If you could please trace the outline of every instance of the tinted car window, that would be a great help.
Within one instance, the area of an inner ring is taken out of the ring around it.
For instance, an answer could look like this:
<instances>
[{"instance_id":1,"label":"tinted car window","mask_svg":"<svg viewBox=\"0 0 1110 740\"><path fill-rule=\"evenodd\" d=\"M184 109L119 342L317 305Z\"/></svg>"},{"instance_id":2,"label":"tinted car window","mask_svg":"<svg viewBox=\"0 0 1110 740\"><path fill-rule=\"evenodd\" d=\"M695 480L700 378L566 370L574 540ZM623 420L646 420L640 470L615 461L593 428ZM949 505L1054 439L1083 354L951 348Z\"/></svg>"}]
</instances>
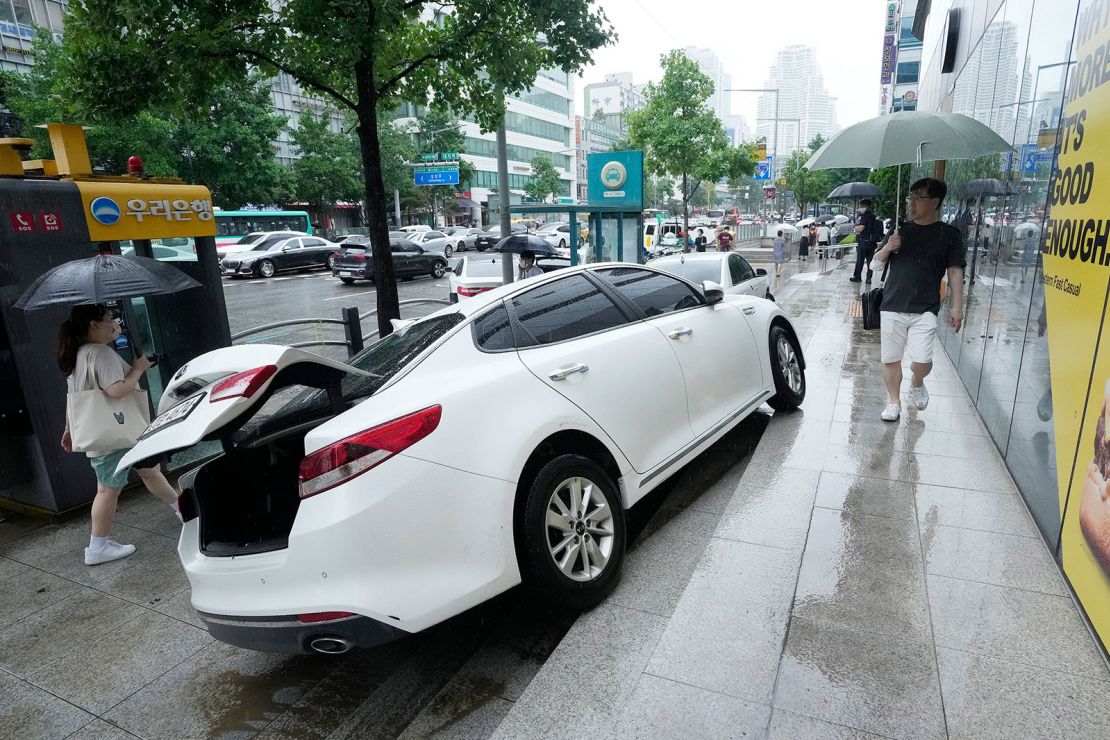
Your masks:
<instances>
[{"instance_id":1,"label":"tinted car window","mask_svg":"<svg viewBox=\"0 0 1110 740\"><path fill-rule=\"evenodd\" d=\"M739 255L735 255L735 258L739 261L741 268L742 280L747 280L755 277L755 271L743 257Z\"/></svg>"},{"instance_id":2,"label":"tinted car window","mask_svg":"<svg viewBox=\"0 0 1110 740\"><path fill-rule=\"evenodd\" d=\"M425 240L445 238L443 233L436 231L428 231L430 232L425 232L424 236Z\"/></svg>"},{"instance_id":3,"label":"tinted car window","mask_svg":"<svg viewBox=\"0 0 1110 740\"><path fill-rule=\"evenodd\" d=\"M323 246L327 243L321 239L311 238L301 240L304 247L310 247Z\"/></svg>"},{"instance_id":4,"label":"tinted car window","mask_svg":"<svg viewBox=\"0 0 1110 740\"><path fill-rule=\"evenodd\" d=\"M508 313L503 303L499 303L494 309L486 313L476 320L473 325L473 332L476 345L481 349L488 351L494 351L511 349L514 345L510 322Z\"/></svg>"},{"instance_id":5,"label":"tinted car window","mask_svg":"<svg viewBox=\"0 0 1110 740\"><path fill-rule=\"evenodd\" d=\"M632 268L613 268L599 271L599 274L639 308L649 317L657 316L701 305L701 301L695 292L686 284L672 277L647 270Z\"/></svg>"},{"instance_id":6,"label":"tinted car window","mask_svg":"<svg viewBox=\"0 0 1110 740\"><path fill-rule=\"evenodd\" d=\"M615 327L627 322L626 318L612 301L584 277L576 275L539 287L513 299L512 303L518 319L531 336L541 345L565 340Z\"/></svg>"},{"instance_id":7,"label":"tinted car window","mask_svg":"<svg viewBox=\"0 0 1110 740\"><path fill-rule=\"evenodd\" d=\"M433 344L465 319L461 314L454 312L448 314L420 321L395 332L373 344L362 352L348 360L347 364L370 373L369 377L348 375L340 382L340 392L345 401L353 403L370 396L421 355ZM260 436L313 419L333 415L325 390L302 389L271 414L259 414L251 418L236 435L236 442L255 436Z\"/></svg>"},{"instance_id":8,"label":"tinted car window","mask_svg":"<svg viewBox=\"0 0 1110 740\"><path fill-rule=\"evenodd\" d=\"M683 278L697 285L706 280L717 282L721 281L721 268L719 260L689 260L683 261L670 260L654 266L663 271Z\"/></svg>"},{"instance_id":9,"label":"tinted car window","mask_svg":"<svg viewBox=\"0 0 1110 740\"><path fill-rule=\"evenodd\" d=\"M729 262L729 270L733 285L739 284L745 280L743 276L743 269L738 255L730 255Z\"/></svg>"},{"instance_id":10,"label":"tinted car window","mask_svg":"<svg viewBox=\"0 0 1110 740\"><path fill-rule=\"evenodd\" d=\"M365 254L369 252L369 248L367 246L357 245L344 245L344 247L340 250L342 255Z\"/></svg>"}]
</instances>

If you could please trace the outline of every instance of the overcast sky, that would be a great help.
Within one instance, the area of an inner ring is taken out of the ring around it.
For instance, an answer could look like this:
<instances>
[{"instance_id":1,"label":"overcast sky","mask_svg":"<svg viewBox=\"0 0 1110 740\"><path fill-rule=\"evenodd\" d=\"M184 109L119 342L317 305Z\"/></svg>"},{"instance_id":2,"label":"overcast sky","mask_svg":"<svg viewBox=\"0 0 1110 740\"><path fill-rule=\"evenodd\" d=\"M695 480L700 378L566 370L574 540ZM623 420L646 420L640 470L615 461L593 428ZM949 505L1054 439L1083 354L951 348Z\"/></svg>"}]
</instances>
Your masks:
<instances>
[{"instance_id":1,"label":"overcast sky","mask_svg":"<svg viewBox=\"0 0 1110 740\"><path fill-rule=\"evenodd\" d=\"M732 76L732 87L743 88L764 87L771 64L779 50L794 43L814 46L829 95L838 98L838 121L842 127L877 114L885 0L656 0L605 0L601 4L620 37L616 44L595 52L595 63L578 79L576 108L581 115L583 85L603 80L605 73L631 71L637 84L660 79L659 55L671 49L698 46L714 50ZM732 113L744 115L754 131L757 93L732 93Z\"/></svg>"}]
</instances>

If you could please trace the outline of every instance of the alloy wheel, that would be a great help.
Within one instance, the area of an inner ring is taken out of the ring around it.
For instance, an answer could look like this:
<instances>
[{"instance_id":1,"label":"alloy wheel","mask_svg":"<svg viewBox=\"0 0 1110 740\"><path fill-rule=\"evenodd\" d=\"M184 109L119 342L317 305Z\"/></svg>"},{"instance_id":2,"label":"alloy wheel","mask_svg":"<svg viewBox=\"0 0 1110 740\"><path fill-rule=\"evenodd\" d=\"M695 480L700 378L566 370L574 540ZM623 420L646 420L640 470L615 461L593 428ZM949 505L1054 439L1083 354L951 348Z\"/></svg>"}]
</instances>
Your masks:
<instances>
[{"instance_id":1,"label":"alloy wheel","mask_svg":"<svg viewBox=\"0 0 1110 740\"><path fill-rule=\"evenodd\" d=\"M268 278L272 277L275 273L275 268L273 263L269 260L265 260L260 264L259 269L260 273L263 277Z\"/></svg>"},{"instance_id":2,"label":"alloy wheel","mask_svg":"<svg viewBox=\"0 0 1110 740\"><path fill-rule=\"evenodd\" d=\"M614 517L605 499L594 482L585 477L574 477L565 480L553 489L547 504L546 530L549 552L556 566L566 577L579 582L589 582L599 577L604 572L612 554L614 543Z\"/></svg>"},{"instance_id":3,"label":"alloy wheel","mask_svg":"<svg viewBox=\"0 0 1110 740\"><path fill-rule=\"evenodd\" d=\"M796 394L800 393L802 389L802 374L797 355L790 341L784 336L780 336L776 346L776 352L781 373L791 391Z\"/></svg>"}]
</instances>

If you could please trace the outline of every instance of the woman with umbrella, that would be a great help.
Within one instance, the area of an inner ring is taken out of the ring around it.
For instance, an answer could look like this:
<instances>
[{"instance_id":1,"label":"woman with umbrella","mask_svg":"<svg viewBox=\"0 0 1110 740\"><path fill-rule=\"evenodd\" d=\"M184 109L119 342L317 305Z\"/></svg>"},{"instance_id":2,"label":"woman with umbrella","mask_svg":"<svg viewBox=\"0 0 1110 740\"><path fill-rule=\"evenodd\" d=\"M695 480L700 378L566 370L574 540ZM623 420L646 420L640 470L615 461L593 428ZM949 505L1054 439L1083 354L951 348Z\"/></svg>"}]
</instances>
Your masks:
<instances>
[{"instance_id":1,"label":"woman with umbrella","mask_svg":"<svg viewBox=\"0 0 1110 740\"><path fill-rule=\"evenodd\" d=\"M153 364L143 356L136 357L133 365L127 365L111 347L120 333L120 325L105 304L87 304L74 307L60 328L57 346L57 357L60 370L67 378L68 393L92 390L83 385L93 384L112 398L119 399L135 391L142 376ZM119 461L128 449L85 451L97 479L97 493L92 505L90 542L84 553L86 565L95 565L123 558L135 552L135 545L118 543L108 538L116 511L119 494L128 481L128 470L116 471ZM164 502L177 514L177 493L157 466L135 470L147 489ZM60 443L67 452L73 452L68 423Z\"/></svg>"}]
</instances>

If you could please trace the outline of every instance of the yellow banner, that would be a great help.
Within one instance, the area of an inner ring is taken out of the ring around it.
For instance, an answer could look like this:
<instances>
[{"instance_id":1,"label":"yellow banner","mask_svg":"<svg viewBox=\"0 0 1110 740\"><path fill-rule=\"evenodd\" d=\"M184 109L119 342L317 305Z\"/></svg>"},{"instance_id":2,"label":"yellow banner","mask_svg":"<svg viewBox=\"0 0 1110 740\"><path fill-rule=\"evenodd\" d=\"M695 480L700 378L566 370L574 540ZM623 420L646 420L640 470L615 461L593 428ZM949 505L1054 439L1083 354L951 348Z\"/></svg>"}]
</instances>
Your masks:
<instances>
[{"instance_id":1,"label":"yellow banner","mask_svg":"<svg viewBox=\"0 0 1110 740\"><path fill-rule=\"evenodd\" d=\"M215 236L216 232L210 193L206 187L196 185L117 182L76 181L82 200L84 212L91 238L93 242L181 237Z\"/></svg>"},{"instance_id":2,"label":"yellow banner","mask_svg":"<svg viewBox=\"0 0 1110 740\"><path fill-rule=\"evenodd\" d=\"M1106 425L1110 387L1110 351L1100 351L1107 328L1106 316L1110 262L1110 83L1102 62L1110 50L1110 30L1103 15L1086 2L1075 31L1075 66L1071 69L1058 141L1058 163L1050 183L1049 210L1044 247L1044 280L1056 441L1058 486L1063 515L1061 549L1064 570L1102 640L1110 644L1110 474L1110 430Z\"/></svg>"}]
</instances>

